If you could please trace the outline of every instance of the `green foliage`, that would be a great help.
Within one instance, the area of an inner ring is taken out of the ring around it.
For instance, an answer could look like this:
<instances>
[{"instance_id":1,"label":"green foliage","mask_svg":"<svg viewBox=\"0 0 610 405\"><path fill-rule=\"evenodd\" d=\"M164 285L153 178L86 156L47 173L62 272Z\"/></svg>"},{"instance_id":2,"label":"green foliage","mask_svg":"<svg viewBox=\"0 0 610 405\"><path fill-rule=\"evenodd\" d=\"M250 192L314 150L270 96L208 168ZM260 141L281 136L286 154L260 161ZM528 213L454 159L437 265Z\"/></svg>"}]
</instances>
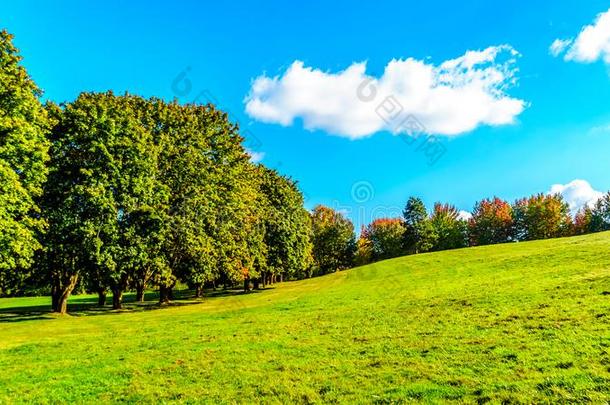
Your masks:
<instances>
[{"instance_id":1,"label":"green foliage","mask_svg":"<svg viewBox=\"0 0 610 405\"><path fill-rule=\"evenodd\" d=\"M434 231L436 237L433 244L432 250L443 250L459 248L467 246L467 225L466 221L459 219L459 212L455 206L447 204L436 203L432 214L430 218L430 222Z\"/></svg>"},{"instance_id":2,"label":"green foliage","mask_svg":"<svg viewBox=\"0 0 610 405\"><path fill-rule=\"evenodd\" d=\"M514 237L518 240L531 240L557 237L569 235L572 230L572 222L569 212L569 207L560 194L549 195L543 194L538 194L530 197L517 200L513 206L514 230Z\"/></svg>"},{"instance_id":3,"label":"green foliage","mask_svg":"<svg viewBox=\"0 0 610 405\"><path fill-rule=\"evenodd\" d=\"M467 223L459 218L459 212L453 205L436 203L432 214L429 216L422 200L415 197L410 197L403 212L404 224L405 229L404 234L404 244L405 248L408 253L421 253L433 250L442 250L458 248L467 246Z\"/></svg>"},{"instance_id":4,"label":"green foliage","mask_svg":"<svg viewBox=\"0 0 610 405\"><path fill-rule=\"evenodd\" d=\"M313 262L311 236L312 238L311 219L309 214L303 207L303 198L296 185L292 180L279 175L276 171L259 166L259 173L261 177L261 192L266 201L264 205L267 211L264 217L264 224L265 234L264 238L267 249L267 269L271 278L277 276L295 278L302 278L308 275Z\"/></svg>"},{"instance_id":5,"label":"green foliage","mask_svg":"<svg viewBox=\"0 0 610 405\"><path fill-rule=\"evenodd\" d=\"M354 227L351 221L338 212L328 207L317 205L312 212L313 244L313 255L318 274L325 274L339 270L350 268L353 264L355 248L355 244Z\"/></svg>"},{"instance_id":6,"label":"green foliage","mask_svg":"<svg viewBox=\"0 0 610 405\"><path fill-rule=\"evenodd\" d=\"M155 99L153 117L155 136L161 146L159 177L169 190L169 227L171 231L164 247L169 273L159 274L157 282L171 287L177 278L182 278L194 287L201 288L205 283L222 277L226 282L242 280L244 270L252 267L250 239L252 230L256 225L255 205L256 193L253 170L243 149L237 127L229 122L226 114L210 106L167 104Z\"/></svg>"},{"instance_id":7,"label":"green foliage","mask_svg":"<svg viewBox=\"0 0 610 405\"><path fill-rule=\"evenodd\" d=\"M408 253L415 253L426 252L432 249L438 237L436 231L429 220L426 208L422 200L416 197L410 197L403 212L403 216L405 229L404 236L404 242L405 248Z\"/></svg>"},{"instance_id":8,"label":"green foliage","mask_svg":"<svg viewBox=\"0 0 610 405\"><path fill-rule=\"evenodd\" d=\"M397 257L404 254L404 226L402 220L398 218L381 218L375 220L364 229L361 236L370 243L370 252L371 260L374 261Z\"/></svg>"},{"instance_id":9,"label":"green foliage","mask_svg":"<svg viewBox=\"0 0 610 405\"><path fill-rule=\"evenodd\" d=\"M372 243L368 239L361 235L356 242L356 249L354 257L354 262L355 266L360 266L368 264L372 262L373 260Z\"/></svg>"},{"instance_id":10,"label":"green foliage","mask_svg":"<svg viewBox=\"0 0 610 405\"><path fill-rule=\"evenodd\" d=\"M116 96L111 93L82 93L74 103L67 104L59 114L52 133L52 151L51 172L45 195L45 214L49 220L50 228L47 239L47 260L54 283L61 291L65 291L62 279L72 279L85 275L94 280L98 287L109 286L117 299L115 307L120 308L120 295L139 271L145 272L158 265L161 244L166 230L164 218L168 189L158 181L157 170L160 149L142 118L146 104L143 99L133 96Z\"/></svg>"},{"instance_id":11,"label":"green foliage","mask_svg":"<svg viewBox=\"0 0 610 405\"><path fill-rule=\"evenodd\" d=\"M252 164L244 149L238 128L229 122L226 114L213 106L183 105L129 95L117 96L111 93L84 93L75 101L60 107L48 106L53 119L51 171L44 198L44 213L50 225L40 266L52 284L53 308L64 313L66 298L79 282L103 296L107 287L113 291L113 307L121 308L121 295L130 286L137 290L139 300L150 281L160 286L160 301L167 301L175 284L180 280L201 291L206 283L219 281L225 286L266 276L304 277L311 267L311 222L296 184L273 171Z\"/></svg>"},{"instance_id":12,"label":"green foliage","mask_svg":"<svg viewBox=\"0 0 610 405\"><path fill-rule=\"evenodd\" d=\"M590 217L587 226L587 232L597 232L601 231L610 230L610 191L601 197L594 205L594 206L590 211Z\"/></svg>"},{"instance_id":13,"label":"green foliage","mask_svg":"<svg viewBox=\"0 0 610 405\"><path fill-rule=\"evenodd\" d=\"M41 248L39 237L45 226L37 201L42 193L42 187L47 175L46 163L48 159L48 143L45 137L48 131L48 120L44 109L39 100L41 92L21 64L21 57L12 43L13 36L3 30L0 33L0 291L10 292L21 281L27 276L27 270L33 263L35 252Z\"/></svg>"}]
</instances>

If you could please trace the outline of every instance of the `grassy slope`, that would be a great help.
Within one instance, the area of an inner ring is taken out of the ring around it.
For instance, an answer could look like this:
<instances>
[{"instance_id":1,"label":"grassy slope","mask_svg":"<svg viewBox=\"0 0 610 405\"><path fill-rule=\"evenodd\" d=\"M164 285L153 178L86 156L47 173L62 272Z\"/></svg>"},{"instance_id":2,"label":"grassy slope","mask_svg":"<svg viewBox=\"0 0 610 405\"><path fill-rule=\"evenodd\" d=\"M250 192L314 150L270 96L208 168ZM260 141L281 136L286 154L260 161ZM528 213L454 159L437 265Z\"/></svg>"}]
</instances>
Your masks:
<instances>
[{"instance_id":1,"label":"grassy slope","mask_svg":"<svg viewBox=\"0 0 610 405\"><path fill-rule=\"evenodd\" d=\"M119 400L152 402L157 400L302 402L343 400L361 402L409 400L512 401L533 402L567 400L608 401L610 392L610 233L580 237L450 251L395 259L315 279L282 284L261 293L208 299L201 303L157 310L30 320L10 316L10 307L44 305L47 299L0 299L0 402L29 401L100 401Z\"/></svg>"}]
</instances>

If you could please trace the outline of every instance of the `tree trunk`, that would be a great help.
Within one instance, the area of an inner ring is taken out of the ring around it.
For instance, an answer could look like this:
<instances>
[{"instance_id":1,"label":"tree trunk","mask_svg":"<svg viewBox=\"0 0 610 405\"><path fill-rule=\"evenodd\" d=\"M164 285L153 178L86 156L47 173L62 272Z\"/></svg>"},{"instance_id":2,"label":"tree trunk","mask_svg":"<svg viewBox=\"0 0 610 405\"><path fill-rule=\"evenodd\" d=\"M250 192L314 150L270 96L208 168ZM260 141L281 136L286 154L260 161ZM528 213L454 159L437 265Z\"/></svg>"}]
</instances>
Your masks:
<instances>
[{"instance_id":1,"label":"tree trunk","mask_svg":"<svg viewBox=\"0 0 610 405\"><path fill-rule=\"evenodd\" d=\"M55 307L54 312L64 315L67 313L67 303L68 295L63 295L59 296L56 305L56 309Z\"/></svg>"},{"instance_id":2,"label":"tree trunk","mask_svg":"<svg viewBox=\"0 0 610 405\"><path fill-rule=\"evenodd\" d=\"M140 303L143 303L144 301L144 296L145 286L141 284L137 284L136 287L136 301Z\"/></svg>"},{"instance_id":3,"label":"tree trunk","mask_svg":"<svg viewBox=\"0 0 610 405\"><path fill-rule=\"evenodd\" d=\"M283 282L283 274L280 274L280 282L279 280L280 283Z\"/></svg>"},{"instance_id":4,"label":"tree trunk","mask_svg":"<svg viewBox=\"0 0 610 405\"><path fill-rule=\"evenodd\" d=\"M67 284L62 288L58 285L56 285L55 295L52 299L53 303L53 311L62 315L67 313L67 301L69 297L76 285L78 280L78 274L70 276Z\"/></svg>"},{"instance_id":5,"label":"tree trunk","mask_svg":"<svg viewBox=\"0 0 610 405\"><path fill-rule=\"evenodd\" d=\"M159 288L159 304L168 304L172 298L172 287L168 286L161 285Z\"/></svg>"},{"instance_id":6,"label":"tree trunk","mask_svg":"<svg viewBox=\"0 0 610 405\"><path fill-rule=\"evenodd\" d=\"M107 293L106 289L99 289L98 292L98 306L100 307L104 307L106 303Z\"/></svg>"},{"instance_id":7,"label":"tree trunk","mask_svg":"<svg viewBox=\"0 0 610 405\"><path fill-rule=\"evenodd\" d=\"M204 290L203 285L199 284L197 286L196 284L196 289L195 296L196 298L200 298L204 296L203 295Z\"/></svg>"},{"instance_id":8,"label":"tree trunk","mask_svg":"<svg viewBox=\"0 0 610 405\"><path fill-rule=\"evenodd\" d=\"M60 295L60 291L58 286L54 284L51 289L52 305L52 310L56 312L56 308L58 308L58 304Z\"/></svg>"},{"instance_id":9,"label":"tree trunk","mask_svg":"<svg viewBox=\"0 0 610 405\"><path fill-rule=\"evenodd\" d=\"M122 299L123 293L122 289L118 288L113 288L112 290L113 298L112 296L112 301L113 309L116 310L122 309Z\"/></svg>"}]
</instances>

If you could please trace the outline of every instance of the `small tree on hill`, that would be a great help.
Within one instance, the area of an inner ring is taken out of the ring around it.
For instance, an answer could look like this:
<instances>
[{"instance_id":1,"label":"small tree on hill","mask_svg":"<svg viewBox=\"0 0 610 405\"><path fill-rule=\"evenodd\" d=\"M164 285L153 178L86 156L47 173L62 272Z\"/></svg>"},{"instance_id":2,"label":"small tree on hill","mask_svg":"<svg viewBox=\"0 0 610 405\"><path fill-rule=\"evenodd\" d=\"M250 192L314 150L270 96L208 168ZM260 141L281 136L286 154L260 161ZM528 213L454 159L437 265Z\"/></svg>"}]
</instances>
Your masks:
<instances>
[{"instance_id":1,"label":"small tree on hill","mask_svg":"<svg viewBox=\"0 0 610 405\"><path fill-rule=\"evenodd\" d=\"M429 221L427 210L423 202L420 198L410 197L403 212L404 225L405 229L404 236L404 246L407 253L415 253L425 252L432 248L435 237L433 229Z\"/></svg>"},{"instance_id":2,"label":"small tree on hill","mask_svg":"<svg viewBox=\"0 0 610 405\"><path fill-rule=\"evenodd\" d=\"M370 243L371 257L372 261L387 259L400 256L404 254L404 227L402 219L398 218L381 218L375 220L364 229L361 236Z\"/></svg>"},{"instance_id":3,"label":"small tree on hill","mask_svg":"<svg viewBox=\"0 0 610 405\"><path fill-rule=\"evenodd\" d=\"M458 248L467 246L467 222L459 218L459 212L455 206L447 204L436 203L430 219L436 238L435 242L433 246L433 250L442 250Z\"/></svg>"},{"instance_id":4,"label":"small tree on hill","mask_svg":"<svg viewBox=\"0 0 610 405\"><path fill-rule=\"evenodd\" d=\"M469 221L469 229L470 243L473 245L483 245L507 242L511 240L513 229L513 213L511 205L507 202L495 196L493 199L485 199L476 203L472 214L472 218Z\"/></svg>"},{"instance_id":5,"label":"small tree on hill","mask_svg":"<svg viewBox=\"0 0 610 405\"><path fill-rule=\"evenodd\" d=\"M603 231L610 230L610 191L601 197L593 206L590 211L591 217L589 222L588 227L589 232L598 232Z\"/></svg>"},{"instance_id":6,"label":"small tree on hill","mask_svg":"<svg viewBox=\"0 0 610 405\"><path fill-rule=\"evenodd\" d=\"M311 215L312 219L313 235L313 256L320 275L335 271L348 268L352 266L355 249L355 243L354 228L352 222L336 211L328 207L318 205L314 209Z\"/></svg>"},{"instance_id":7,"label":"small tree on hill","mask_svg":"<svg viewBox=\"0 0 610 405\"><path fill-rule=\"evenodd\" d=\"M551 238L569 235L572 229L572 220L569 214L569 207L560 194L537 194L530 197L517 200L513 206L514 220L514 237L518 240L530 240Z\"/></svg>"}]
</instances>

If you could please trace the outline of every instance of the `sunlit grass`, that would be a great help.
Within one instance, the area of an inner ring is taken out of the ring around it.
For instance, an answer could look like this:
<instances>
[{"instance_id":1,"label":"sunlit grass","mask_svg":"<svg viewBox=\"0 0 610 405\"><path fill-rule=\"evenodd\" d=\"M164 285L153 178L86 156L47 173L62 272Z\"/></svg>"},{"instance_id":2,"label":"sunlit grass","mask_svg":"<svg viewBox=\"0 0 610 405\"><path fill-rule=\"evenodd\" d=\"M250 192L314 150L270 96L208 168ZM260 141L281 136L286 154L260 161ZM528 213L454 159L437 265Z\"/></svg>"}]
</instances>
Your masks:
<instances>
[{"instance_id":1,"label":"sunlit grass","mask_svg":"<svg viewBox=\"0 0 610 405\"><path fill-rule=\"evenodd\" d=\"M0 299L0 402L74 402L117 401L140 402L178 401L243 402L390 402L416 400L481 402L608 401L610 397L610 233L571 238L465 249L400 258L309 280L279 284L272 289L246 295L234 294L197 300L185 296L174 306L158 309L151 294L146 305L129 304L126 312L99 311L92 307L95 297L76 296L71 300L73 316L57 318L45 312L48 298Z\"/></svg>"}]
</instances>

